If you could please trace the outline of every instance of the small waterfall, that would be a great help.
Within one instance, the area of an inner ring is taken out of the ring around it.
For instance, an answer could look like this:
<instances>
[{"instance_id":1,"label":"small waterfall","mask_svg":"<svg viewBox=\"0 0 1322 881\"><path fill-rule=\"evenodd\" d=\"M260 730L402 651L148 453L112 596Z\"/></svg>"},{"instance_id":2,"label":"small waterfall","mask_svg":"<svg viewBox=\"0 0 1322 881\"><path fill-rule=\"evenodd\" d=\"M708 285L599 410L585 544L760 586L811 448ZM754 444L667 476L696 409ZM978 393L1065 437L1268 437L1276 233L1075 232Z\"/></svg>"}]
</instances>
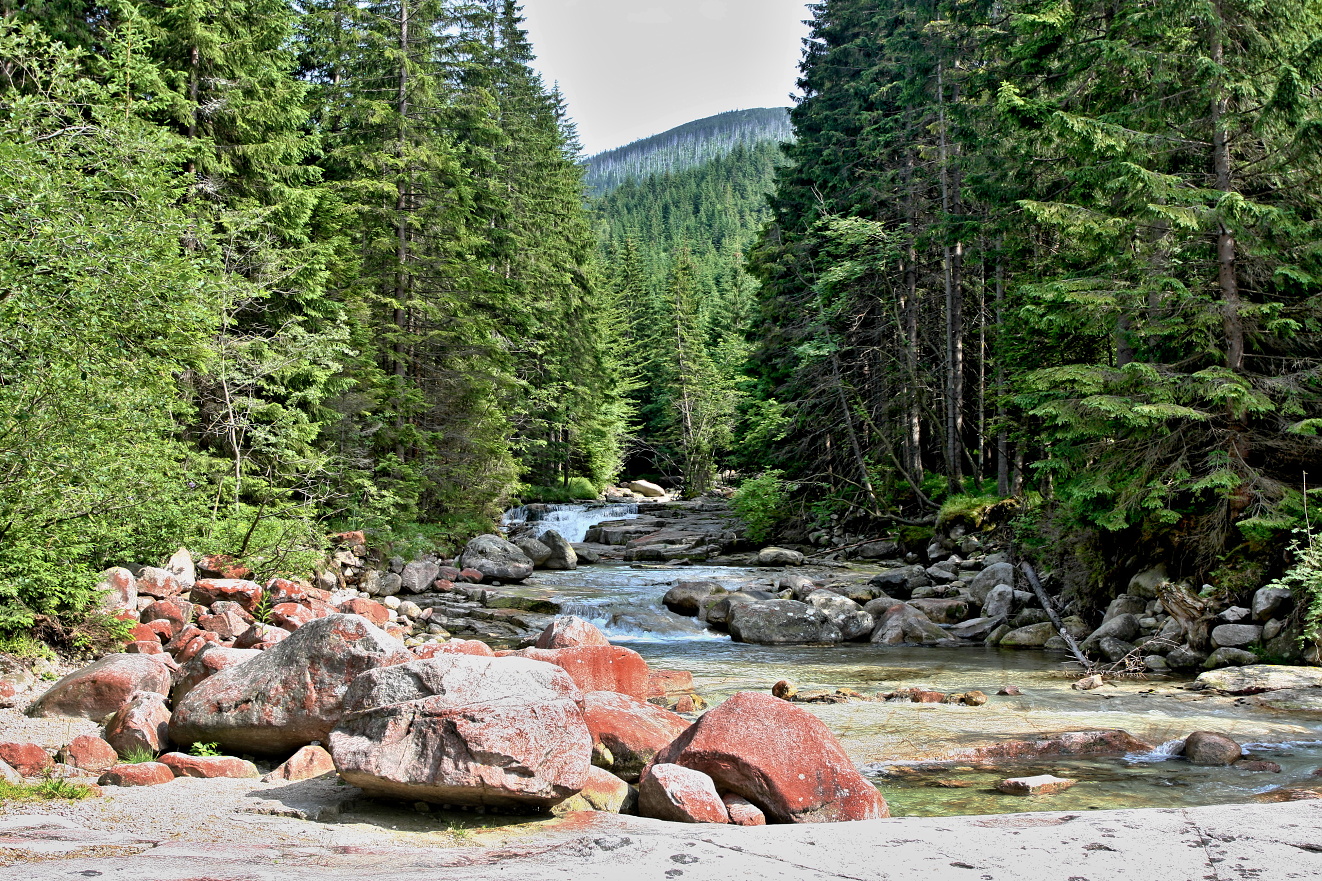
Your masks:
<instances>
[{"instance_id":1,"label":"small waterfall","mask_svg":"<svg viewBox=\"0 0 1322 881\"><path fill-rule=\"evenodd\" d=\"M1184 739L1175 739L1163 743L1148 753L1136 753L1128 754L1123 758L1130 763L1154 763L1166 761L1181 755L1184 745Z\"/></svg>"},{"instance_id":2,"label":"small waterfall","mask_svg":"<svg viewBox=\"0 0 1322 881\"><path fill-rule=\"evenodd\" d=\"M535 537L553 529L571 543L584 541L587 532L590 527L607 520L635 519L638 515L638 505L633 503L602 505L564 504L540 504L524 506L511 509L505 513L502 519L502 525L506 530L526 524L533 526L531 534Z\"/></svg>"},{"instance_id":3,"label":"small waterfall","mask_svg":"<svg viewBox=\"0 0 1322 881\"><path fill-rule=\"evenodd\" d=\"M673 642L679 640L727 640L726 636L708 629L696 619L677 615L660 606L650 606L627 600L602 599L561 602L561 614L576 616L590 622L599 629L613 642Z\"/></svg>"}]
</instances>

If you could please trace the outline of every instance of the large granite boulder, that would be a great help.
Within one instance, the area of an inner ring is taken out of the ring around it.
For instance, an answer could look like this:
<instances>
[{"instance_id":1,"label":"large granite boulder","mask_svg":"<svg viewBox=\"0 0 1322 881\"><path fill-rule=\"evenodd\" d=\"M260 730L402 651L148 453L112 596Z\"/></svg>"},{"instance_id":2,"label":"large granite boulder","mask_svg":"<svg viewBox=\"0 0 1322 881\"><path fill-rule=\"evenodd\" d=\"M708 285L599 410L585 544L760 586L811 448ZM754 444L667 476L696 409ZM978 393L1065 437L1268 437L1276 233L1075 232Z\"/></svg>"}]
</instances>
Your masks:
<instances>
[{"instance_id":1,"label":"large granite boulder","mask_svg":"<svg viewBox=\"0 0 1322 881\"><path fill-rule=\"evenodd\" d=\"M1015 582L1015 569L1009 562L998 562L979 571L970 581L967 586L969 593L981 604L985 604L988 594L999 585L1009 585L1012 589Z\"/></svg>"},{"instance_id":2,"label":"large granite boulder","mask_svg":"<svg viewBox=\"0 0 1322 881\"><path fill-rule=\"evenodd\" d=\"M545 569L555 571L575 570L579 566L576 552L571 544L555 530L547 530L541 537L540 541L550 549L550 555L541 566Z\"/></svg>"},{"instance_id":3,"label":"large granite boulder","mask_svg":"<svg viewBox=\"0 0 1322 881\"><path fill-rule=\"evenodd\" d=\"M517 653L523 657L555 665L566 671L581 691L611 691L631 696L640 700L646 700L650 693L649 672L646 662L637 652L620 646L581 645L554 649L529 648Z\"/></svg>"},{"instance_id":4,"label":"large granite boulder","mask_svg":"<svg viewBox=\"0 0 1322 881\"><path fill-rule=\"evenodd\" d=\"M483 579L489 581L520 582L528 578L534 570L534 564L518 547L498 536L488 534L479 536L469 541L459 559L460 569L472 569L482 573Z\"/></svg>"},{"instance_id":5,"label":"large granite boulder","mask_svg":"<svg viewBox=\"0 0 1322 881\"><path fill-rule=\"evenodd\" d=\"M263 653L256 649L246 649L230 648L213 643L206 646L182 666L179 676L171 692L171 699L177 705L198 685L216 673L258 657Z\"/></svg>"},{"instance_id":6,"label":"large granite boulder","mask_svg":"<svg viewBox=\"0 0 1322 881\"><path fill-rule=\"evenodd\" d=\"M594 762L627 781L636 781L644 768L660 750L664 749L689 727L689 722L673 712L626 695L603 691L592 691L584 695L584 716L593 740Z\"/></svg>"},{"instance_id":7,"label":"large granite boulder","mask_svg":"<svg viewBox=\"0 0 1322 881\"><path fill-rule=\"evenodd\" d=\"M440 572L440 566L436 562L428 560L418 560L406 564L400 574L400 590L413 594L419 594L433 590L434 582L438 579Z\"/></svg>"},{"instance_id":8,"label":"large granite boulder","mask_svg":"<svg viewBox=\"0 0 1322 881\"><path fill-rule=\"evenodd\" d=\"M842 640L849 641L869 636L875 624L874 618L855 601L830 591L822 590L815 590L806 597L806 602L823 613L840 630Z\"/></svg>"},{"instance_id":9,"label":"large granite boulder","mask_svg":"<svg viewBox=\"0 0 1322 881\"><path fill-rule=\"evenodd\" d=\"M774 822L811 823L883 818L889 815L886 803L873 785L860 773L826 725L814 715L796 705L762 693L740 692L705 714L656 757L655 765L674 764L709 774L719 792L737 794L755 805Z\"/></svg>"},{"instance_id":10,"label":"large granite boulder","mask_svg":"<svg viewBox=\"0 0 1322 881\"><path fill-rule=\"evenodd\" d=\"M135 654L111 654L59 680L29 707L27 714L33 717L64 716L79 717L99 721L119 710L134 693L142 691L168 694L172 678L169 669L153 655Z\"/></svg>"},{"instance_id":11,"label":"large granite boulder","mask_svg":"<svg viewBox=\"0 0 1322 881\"><path fill-rule=\"evenodd\" d=\"M638 808L641 816L673 822L690 823L729 823L729 815L711 777L703 772L673 764L659 764L651 767L639 783Z\"/></svg>"},{"instance_id":12,"label":"large granite boulder","mask_svg":"<svg viewBox=\"0 0 1322 881\"><path fill-rule=\"evenodd\" d=\"M371 795L443 804L545 809L570 797L585 787L591 765L592 737L582 715L582 694L564 670L552 665L519 657L488 658L455 654L369 671L355 680L346 696L344 717L328 739L340 778Z\"/></svg>"},{"instance_id":13,"label":"large granite boulder","mask_svg":"<svg viewBox=\"0 0 1322 881\"><path fill-rule=\"evenodd\" d=\"M183 747L198 742L213 742L230 751L260 755L285 755L314 741L325 741L343 713L343 696L351 681L368 670L408 662L414 657L403 644L358 615L333 614L310 622L257 657L214 674L192 689L177 706L170 727L170 739Z\"/></svg>"},{"instance_id":14,"label":"large granite boulder","mask_svg":"<svg viewBox=\"0 0 1322 881\"><path fill-rule=\"evenodd\" d=\"M552 555L551 548L539 540L530 536L515 537L511 541L532 561L535 567L542 567Z\"/></svg>"},{"instance_id":15,"label":"large granite boulder","mask_svg":"<svg viewBox=\"0 0 1322 881\"><path fill-rule=\"evenodd\" d=\"M1274 618L1283 619L1294 609L1294 601L1293 594L1289 588L1279 587L1264 587L1255 592L1252 602L1251 612L1254 621L1263 624Z\"/></svg>"},{"instance_id":16,"label":"large granite boulder","mask_svg":"<svg viewBox=\"0 0 1322 881\"><path fill-rule=\"evenodd\" d=\"M885 570L869 579L869 585L880 589L887 596L903 599L907 599L915 589L932 585L932 580L924 567L917 565L910 565Z\"/></svg>"},{"instance_id":17,"label":"large granite boulder","mask_svg":"<svg viewBox=\"0 0 1322 881\"><path fill-rule=\"evenodd\" d=\"M1277 690L1307 688L1322 688L1322 668L1316 667L1257 664L1204 672L1197 677L1198 685L1236 695L1251 695Z\"/></svg>"},{"instance_id":18,"label":"large granite boulder","mask_svg":"<svg viewBox=\"0 0 1322 881\"><path fill-rule=\"evenodd\" d=\"M570 615L562 615L556 617L538 637L534 647L542 649L557 649L589 645L606 646L611 644L599 628L584 619Z\"/></svg>"},{"instance_id":19,"label":"large granite boulder","mask_svg":"<svg viewBox=\"0 0 1322 881\"><path fill-rule=\"evenodd\" d=\"M736 641L766 645L838 643L843 639L840 629L827 614L810 605L792 600L767 600L731 606L728 629Z\"/></svg>"},{"instance_id":20,"label":"large granite boulder","mask_svg":"<svg viewBox=\"0 0 1322 881\"><path fill-rule=\"evenodd\" d=\"M96 590L99 595L100 609L108 613L125 613L137 617L137 601L138 597L137 580L130 570L120 567L114 567L103 573Z\"/></svg>"},{"instance_id":21,"label":"large granite boulder","mask_svg":"<svg viewBox=\"0 0 1322 881\"><path fill-rule=\"evenodd\" d=\"M950 638L949 634L930 620L919 610L905 603L896 602L877 613L877 622L870 638L871 643L889 645L914 644L933 644Z\"/></svg>"},{"instance_id":22,"label":"large granite boulder","mask_svg":"<svg viewBox=\"0 0 1322 881\"><path fill-rule=\"evenodd\" d=\"M705 599L714 596L721 596L727 593L726 588L714 581L682 581L668 589L662 599L663 605L673 613L690 617L699 616Z\"/></svg>"},{"instance_id":23,"label":"large granite boulder","mask_svg":"<svg viewBox=\"0 0 1322 881\"><path fill-rule=\"evenodd\" d=\"M772 546L760 550L755 556L752 561L754 565L769 567L800 566L804 561L804 555L799 551Z\"/></svg>"}]
</instances>

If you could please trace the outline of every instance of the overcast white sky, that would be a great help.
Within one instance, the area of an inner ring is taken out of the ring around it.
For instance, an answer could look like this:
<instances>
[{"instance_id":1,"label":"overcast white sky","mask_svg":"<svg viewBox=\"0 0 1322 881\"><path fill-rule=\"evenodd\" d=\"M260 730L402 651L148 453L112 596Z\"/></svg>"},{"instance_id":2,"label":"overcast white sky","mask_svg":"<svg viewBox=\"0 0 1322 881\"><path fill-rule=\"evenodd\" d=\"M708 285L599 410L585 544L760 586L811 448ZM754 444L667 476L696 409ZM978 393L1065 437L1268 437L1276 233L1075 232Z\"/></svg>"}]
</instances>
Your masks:
<instances>
[{"instance_id":1,"label":"overcast white sky","mask_svg":"<svg viewBox=\"0 0 1322 881\"><path fill-rule=\"evenodd\" d=\"M801 23L810 17L805 0L523 0L526 26L538 58L535 64L549 86L558 81L589 155L695 120L729 110L789 105L807 26Z\"/></svg>"}]
</instances>

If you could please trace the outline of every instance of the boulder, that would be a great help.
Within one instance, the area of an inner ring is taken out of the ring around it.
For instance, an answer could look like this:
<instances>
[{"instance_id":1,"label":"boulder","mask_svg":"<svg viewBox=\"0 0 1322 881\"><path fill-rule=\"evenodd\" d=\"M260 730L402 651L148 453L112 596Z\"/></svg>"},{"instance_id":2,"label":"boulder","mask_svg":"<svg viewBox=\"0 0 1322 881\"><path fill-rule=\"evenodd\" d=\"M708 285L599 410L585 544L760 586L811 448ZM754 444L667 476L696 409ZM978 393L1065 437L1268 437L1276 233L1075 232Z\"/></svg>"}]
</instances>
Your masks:
<instances>
[{"instance_id":1,"label":"boulder","mask_svg":"<svg viewBox=\"0 0 1322 881\"><path fill-rule=\"evenodd\" d=\"M551 548L537 539L530 536L513 538L512 542L533 562L535 567L541 568L551 556Z\"/></svg>"},{"instance_id":2,"label":"boulder","mask_svg":"<svg viewBox=\"0 0 1322 881\"><path fill-rule=\"evenodd\" d=\"M875 624L873 617L869 614L856 602L833 592L824 590L817 590L807 596L806 602L827 616L828 620L839 629L842 640L849 641L869 636Z\"/></svg>"},{"instance_id":3,"label":"boulder","mask_svg":"<svg viewBox=\"0 0 1322 881\"><path fill-rule=\"evenodd\" d=\"M52 767L55 762L43 747L33 743L19 742L0 742L0 759L24 777L37 777Z\"/></svg>"},{"instance_id":4,"label":"boulder","mask_svg":"<svg viewBox=\"0 0 1322 881\"><path fill-rule=\"evenodd\" d=\"M191 553L185 548L179 548L169 559L164 568L174 574L183 591L190 591L196 582L197 576L196 568Z\"/></svg>"},{"instance_id":5,"label":"boulder","mask_svg":"<svg viewBox=\"0 0 1322 881\"><path fill-rule=\"evenodd\" d=\"M541 542L547 546L551 552L549 557L542 565L546 570L558 571L575 570L578 566L577 554L571 544L554 529L545 531L541 537Z\"/></svg>"},{"instance_id":6,"label":"boulder","mask_svg":"<svg viewBox=\"0 0 1322 881\"><path fill-rule=\"evenodd\" d=\"M226 778L243 779L254 779L261 776L253 762L230 756L195 756L177 752L172 752L161 756L158 761L170 768L175 777L188 777L206 779Z\"/></svg>"},{"instance_id":7,"label":"boulder","mask_svg":"<svg viewBox=\"0 0 1322 881\"><path fill-rule=\"evenodd\" d=\"M181 745L212 741L229 750L260 755L284 754L315 741L324 741L343 713L343 694L352 680L365 671L414 660L403 644L359 616L335 614L311 622L249 661L218 672L193 689L176 708L170 730L171 740Z\"/></svg>"},{"instance_id":8,"label":"boulder","mask_svg":"<svg viewBox=\"0 0 1322 881\"><path fill-rule=\"evenodd\" d=\"M168 626L169 634L172 638L184 630L186 626L192 622L194 611L194 605L186 599L179 597L173 597L154 601L147 606L140 612L140 620L144 623L149 623L155 621L164 621Z\"/></svg>"},{"instance_id":9,"label":"boulder","mask_svg":"<svg viewBox=\"0 0 1322 881\"><path fill-rule=\"evenodd\" d=\"M136 580L136 589L139 596L145 596L159 599L175 597L185 592L185 588L174 573L166 569L151 567L145 567L139 571Z\"/></svg>"},{"instance_id":10,"label":"boulder","mask_svg":"<svg viewBox=\"0 0 1322 881\"><path fill-rule=\"evenodd\" d=\"M345 700L348 712L328 742L340 777L370 795L433 803L543 809L565 800L585 787L591 765L592 739L582 715L581 693L562 668L518 657L494 658L452 655L369 671L354 681Z\"/></svg>"},{"instance_id":11,"label":"boulder","mask_svg":"<svg viewBox=\"0 0 1322 881\"><path fill-rule=\"evenodd\" d=\"M606 770L595 766L589 768L587 781L580 792L557 807L562 808L572 802L581 803L573 805L575 809L583 809L617 814L624 812L635 797L628 783Z\"/></svg>"},{"instance_id":12,"label":"boulder","mask_svg":"<svg viewBox=\"0 0 1322 881\"><path fill-rule=\"evenodd\" d=\"M705 773L675 764L658 764L649 768L639 783L639 813L643 816L672 822L691 823L729 823L729 815L711 777Z\"/></svg>"},{"instance_id":13,"label":"boulder","mask_svg":"<svg viewBox=\"0 0 1322 881\"><path fill-rule=\"evenodd\" d=\"M444 643L425 643L413 649L415 657L419 659L427 659L444 655L459 654L474 656L493 657L495 652L486 644L477 640L467 640L456 638Z\"/></svg>"},{"instance_id":14,"label":"boulder","mask_svg":"<svg viewBox=\"0 0 1322 881\"><path fill-rule=\"evenodd\" d=\"M106 723L105 738L120 756L127 756L130 752L144 750L155 754L161 752L169 742L169 730L171 715L164 695L151 692L138 692Z\"/></svg>"},{"instance_id":15,"label":"boulder","mask_svg":"<svg viewBox=\"0 0 1322 881\"><path fill-rule=\"evenodd\" d=\"M339 611L345 614L355 616L361 616L377 627L384 627L390 619L390 610L380 603L373 600L356 597L340 603Z\"/></svg>"},{"instance_id":16,"label":"boulder","mask_svg":"<svg viewBox=\"0 0 1322 881\"><path fill-rule=\"evenodd\" d=\"M1206 670L1211 670L1233 666L1244 666L1258 664L1259 658L1256 654L1243 649L1231 647L1221 647L1216 649L1207 657L1201 666Z\"/></svg>"},{"instance_id":17,"label":"boulder","mask_svg":"<svg viewBox=\"0 0 1322 881\"><path fill-rule=\"evenodd\" d=\"M23 784L24 780L23 776L11 766L2 760L0 760L0 781L16 786Z\"/></svg>"},{"instance_id":18,"label":"boulder","mask_svg":"<svg viewBox=\"0 0 1322 881\"><path fill-rule=\"evenodd\" d=\"M1273 619L1283 619L1294 609L1294 598L1290 589L1282 587L1264 587L1255 592L1252 602L1252 620L1259 623L1265 623Z\"/></svg>"},{"instance_id":19,"label":"boulder","mask_svg":"<svg viewBox=\"0 0 1322 881\"><path fill-rule=\"evenodd\" d=\"M1258 625L1246 624L1223 624L1212 629L1211 637L1214 648L1242 648L1260 639L1262 635L1262 627Z\"/></svg>"},{"instance_id":20,"label":"boulder","mask_svg":"<svg viewBox=\"0 0 1322 881\"><path fill-rule=\"evenodd\" d=\"M503 582L521 582L532 574L534 567L532 561L516 546L498 536L488 534L479 536L469 541L459 559L459 565L465 569L470 568L480 572L484 580L497 580Z\"/></svg>"},{"instance_id":21,"label":"boulder","mask_svg":"<svg viewBox=\"0 0 1322 881\"><path fill-rule=\"evenodd\" d=\"M893 645L910 644L933 644L950 638L946 632L927 618L923 613L908 604L896 602L878 615L876 625L869 640L875 644Z\"/></svg>"},{"instance_id":22,"label":"boulder","mask_svg":"<svg viewBox=\"0 0 1322 881\"><path fill-rule=\"evenodd\" d=\"M137 580L130 570L120 567L114 567L103 573L96 590L100 595L100 607L104 612L113 613L126 612L136 617L138 595Z\"/></svg>"},{"instance_id":23,"label":"boulder","mask_svg":"<svg viewBox=\"0 0 1322 881\"><path fill-rule=\"evenodd\" d=\"M380 576L376 584L376 591L375 595L380 597L393 596L399 594L403 588L403 582L402 577L399 573L389 572Z\"/></svg>"},{"instance_id":24,"label":"boulder","mask_svg":"<svg viewBox=\"0 0 1322 881\"><path fill-rule=\"evenodd\" d=\"M990 634L1004 623L1004 617L981 617L962 622L952 627L949 632L951 636L961 639L973 640L986 639Z\"/></svg>"},{"instance_id":25,"label":"boulder","mask_svg":"<svg viewBox=\"0 0 1322 881\"><path fill-rule=\"evenodd\" d=\"M209 606L218 601L234 602L250 613L257 609L262 602L265 592L261 585L255 582L237 578L223 579L204 578L196 581L189 594L191 600L200 605Z\"/></svg>"},{"instance_id":26,"label":"boulder","mask_svg":"<svg viewBox=\"0 0 1322 881\"><path fill-rule=\"evenodd\" d=\"M236 611L227 609L218 613L199 615L197 622L197 626L204 630L215 634L225 641L232 641L249 629L254 622L250 616L245 616ZM218 603L218 605L238 607L231 603Z\"/></svg>"},{"instance_id":27,"label":"boulder","mask_svg":"<svg viewBox=\"0 0 1322 881\"><path fill-rule=\"evenodd\" d=\"M1046 645L1047 641L1058 635L1056 630L1050 622L1042 622L1014 629L1000 638L998 645L1007 647L1020 648L1040 648Z\"/></svg>"},{"instance_id":28,"label":"boulder","mask_svg":"<svg viewBox=\"0 0 1322 881\"><path fill-rule=\"evenodd\" d=\"M1127 594L1121 594L1111 601L1103 618L1103 623L1121 615L1129 614L1139 618L1143 617L1146 611L1147 601L1143 598Z\"/></svg>"},{"instance_id":29,"label":"boulder","mask_svg":"<svg viewBox=\"0 0 1322 881\"><path fill-rule=\"evenodd\" d=\"M648 666L640 654L620 646L583 645L556 649L529 648L517 653L523 657L555 665L566 671L582 692L597 691L612 691L646 701L650 691Z\"/></svg>"},{"instance_id":30,"label":"boulder","mask_svg":"<svg viewBox=\"0 0 1322 881\"><path fill-rule=\"evenodd\" d=\"M589 645L602 646L610 645L609 640L599 629L589 622L576 616L557 616L539 636L534 647L542 649L555 649Z\"/></svg>"},{"instance_id":31,"label":"boulder","mask_svg":"<svg viewBox=\"0 0 1322 881\"><path fill-rule=\"evenodd\" d=\"M242 649L225 647L217 644L208 644L183 665L178 679L171 692L171 701L177 705L199 684L219 672L258 657L262 653L255 649Z\"/></svg>"},{"instance_id":32,"label":"boulder","mask_svg":"<svg viewBox=\"0 0 1322 881\"><path fill-rule=\"evenodd\" d=\"M998 618L1007 619L1013 611L1015 602L1015 593L1012 587L1006 584L995 585L986 595L982 605L981 613L984 618Z\"/></svg>"},{"instance_id":33,"label":"boulder","mask_svg":"<svg viewBox=\"0 0 1322 881\"><path fill-rule=\"evenodd\" d=\"M1127 588L1126 593L1145 599L1157 599L1159 587L1170 580L1163 563L1152 568L1141 571L1132 577Z\"/></svg>"},{"instance_id":34,"label":"boulder","mask_svg":"<svg viewBox=\"0 0 1322 881\"><path fill-rule=\"evenodd\" d=\"M711 581L682 581L670 588L662 598L663 605L673 613L690 617L699 616L703 600L713 596L725 595L727 591L721 584Z\"/></svg>"},{"instance_id":35,"label":"boulder","mask_svg":"<svg viewBox=\"0 0 1322 881\"><path fill-rule=\"evenodd\" d=\"M1224 734L1207 731L1195 731L1185 739L1183 754L1192 765L1223 766L1229 765L1242 758L1243 752L1240 744Z\"/></svg>"},{"instance_id":36,"label":"boulder","mask_svg":"<svg viewBox=\"0 0 1322 881\"><path fill-rule=\"evenodd\" d=\"M1201 669L1208 656L1207 654L1196 650L1185 644L1171 650L1166 656L1167 663L1173 670L1186 670Z\"/></svg>"},{"instance_id":37,"label":"boulder","mask_svg":"<svg viewBox=\"0 0 1322 881\"><path fill-rule=\"evenodd\" d=\"M1017 795L1045 795L1057 793L1074 786L1077 781L1072 779L1055 777L1049 774L1027 777L1009 778L999 782L996 788L1003 793Z\"/></svg>"},{"instance_id":38,"label":"boulder","mask_svg":"<svg viewBox=\"0 0 1322 881\"><path fill-rule=\"evenodd\" d=\"M281 603L271 608L270 619L272 624L289 632L293 632L317 617L316 613L307 607L296 603Z\"/></svg>"},{"instance_id":39,"label":"boulder","mask_svg":"<svg viewBox=\"0 0 1322 881\"><path fill-rule=\"evenodd\" d=\"M752 560L753 565L768 567L799 566L804 563L804 555L797 551L773 546L761 549Z\"/></svg>"},{"instance_id":40,"label":"boulder","mask_svg":"<svg viewBox=\"0 0 1322 881\"><path fill-rule=\"evenodd\" d=\"M1223 669L1202 673L1196 679L1200 686L1214 689L1235 695L1250 695L1282 689L1322 688L1322 668L1315 667L1256 664L1254 665Z\"/></svg>"},{"instance_id":41,"label":"boulder","mask_svg":"<svg viewBox=\"0 0 1322 881\"><path fill-rule=\"evenodd\" d=\"M637 781L645 765L688 728L689 722L672 712L623 694L606 691L591 691L584 694L583 715L593 741L594 755L601 757L609 755L609 760L596 762L626 781Z\"/></svg>"},{"instance_id":42,"label":"boulder","mask_svg":"<svg viewBox=\"0 0 1322 881\"><path fill-rule=\"evenodd\" d=\"M719 629L728 629L729 623L734 613L739 606L757 602L759 598L746 591L740 591L721 595L714 595L703 602L701 617L710 625Z\"/></svg>"},{"instance_id":43,"label":"boulder","mask_svg":"<svg viewBox=\"0 0 1322 881\"><path fill-rule=\"evenodd\" d=\"M1081 649L1086 653L1092 654L1099 650L1101 640L1110 637L1127 642L1132 642L1138 638L1142 631L1138 618L1132 614L1125 613L1116 616L1106 621L1100 626L1081 643Z\"/></svg>"},{"instance_id":44,"label":"boulder","mask_svg":"<svg viewBox=\"0 0 1322 881\"><path fill-rule=\"evenodd\" d=\"M333 759L328 751L317 745L310 745L301 748L292 756L263 777L263 782L293 782L315 778L334 773L335 769Z\"/></svg>"},{"instance_id":45,"label":"boulder","mask_svg":"<svg viewBox=\"0 0 1322 881\"><path fill-rule=\"evenodd\" d=\"M1120 661L1134 651L1136 646L1132 643L1109 636L1101 639L1097 645L1097 649L1108 662L1115 663Z\"/></svg>"},{"instance_id":46,"label":"boulder","mask_svg":"<svg viewBox=\"0 0 1322 881\"><path fill-rule=\"evenodd\" d=\"M98 785L103 786L111 785L124 787L158 785L168 783L175 779L175 775L169 767L158 761L115 765L98 778Z\"/></svg>"},{"instance_id":47,"label":"boulder","mask_svg":"<svg viewBox=\"0 0 1322 881\"><path fill-rule=\"evenodd\" d=\"M727 793L722 796L722 801L726 808L729 818L729 822L734 825L750 827L766 825L766 817L764 813L749 801L737 795Z\"/></svg>"},{"instance_id":48,"label":"boulder","mask_svg":"<svg viewBox=\"0 0 1322 881\"><path fill-rule=\"evenodd\" d=\"M981 570L969 581L967 588L971 596L981 604L985 604L987 597L994 588L1000 585L1009 585L1012 589L1015 582L1015 569L1009 562L1000 562L988 566Z\"/></svg>"},{"instance_id":49,"label":"boulder","mask_svg":"<svg viewBox=\"0 0 1322 881\"><path fill-rule=\"evenodd\" d=\"M810 605L792 600L766 600L731 607L728 625L731 634L736 641L766 645L838 643L842 640L842 632L826 614Z\"/></svg>"},{"instance_id":50,"label":"boulder","mask_svg":"<svg viewBox=\"0 0 1322 881\"><path fill-rule=\"evenodd\" d=\"M968 601L960 599L933 598L926 598L912 599L908 601L909 605L921 612L931 621L936 624L954 624L964 620L969 616L970 606Z\"/></svg>"},{"instance_id":51,"label":"boulder","mask_svg":"<svg viewBox=\"0 0 1322 881\"><path fill-rule=\"evenodd\" d=\"M27 715L34 717L65 716L79 717L99 721L116 712L136 692L143 691L167 694L171 685L171 675L167 667L151 655L133 654L111 654L59 680L28 708Z\"/></svg>"},{"instance_id":52,"label":"boulder","mask_svg":"<svg viewBox=\"0 0 1322 881\"><path fill-rule=\"evenodd\" d=\"M433 589L434 582L439 578L440 567L436 562L423 560L407 563L400 576L400 591L416 594L424 593ZM385 596L383 583L378 589Z\"/></svg>"},{"instance_id":53,"label":"boulder","mask_svg":"<svg viewBox=\"0 0 1322 881\"><path fill-rule=\"evenodd\" d=\"M860 773L826 725L808 711L767 694L741 691L706 713L657 756L655 765L676 764L711 775L719 791L736 794L752 802L772 821L802 823L873 819L889 816L886 804L874 786Z\"/></svg>"},{"instance_id":54,"label":"boulder","mask_svg":"<svg viewBox=\"0 0 1322 881\"><path fill-rule=\"evenodd\" d=\"M97 773L105 771L119 762L119 758L115 749L103 738L93 735L79 735L59 751L57 757L60 762L81 769Z\"/></svg>"},{"instance_id":55,"label":"boulder","mask_svg":"<svg viewBox=\"0 0 1322 881\"><path fill-rule=\"evenodd\" d=\"M877 574L869 580L869 584L882 590L886 595L903 599L911 596L913 590L922 587L931 585L931 580L923 566L911 565L887 570Z\"/></svg>"},{"instance_id":56,"label":"boulder","mask_svg":"<svg viewBox=\"0 0 1322 881\"><path fill-rule=\"evenodd\" d=\"M890 540L877 540L865 544L857 549L857 555L860 559L871 560L893 559L901 556L902 552L898 542Z\"/></svg>"},{"instance_id":57,"label":"boulder","mask_svg":"<svg viewBox=\"0 0 1322 881\"><path fill-rule=\"evenodd\" d=\"M623 488L630 490L642 496L649 498L662 498L666 496L666 491L657 484L644 480L627 481L622 484Z\"/></svg>"}]
</instances>

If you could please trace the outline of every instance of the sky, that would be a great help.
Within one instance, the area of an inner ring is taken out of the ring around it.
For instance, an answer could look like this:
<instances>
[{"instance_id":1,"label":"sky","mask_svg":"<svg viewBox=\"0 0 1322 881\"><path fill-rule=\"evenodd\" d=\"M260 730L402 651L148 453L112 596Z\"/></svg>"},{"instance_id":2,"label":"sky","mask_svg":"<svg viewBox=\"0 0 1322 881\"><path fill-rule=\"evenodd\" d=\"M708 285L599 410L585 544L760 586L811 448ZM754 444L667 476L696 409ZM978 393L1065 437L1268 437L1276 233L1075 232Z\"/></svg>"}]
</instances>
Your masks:
<instances>
[{"instance_id":1,"label":"sky","mask_svg":"<svg viewBox=\"0 0 1322 881\"><path fill-rule=\"evenodd\" d=\"M810 17L805 0L522 0L527 31L539 58L534 64L549 87L558 81L587 154L595 154L691 121L730 110L789 105L807 26L802 23Z\"/></svg>"}]
</instances>

